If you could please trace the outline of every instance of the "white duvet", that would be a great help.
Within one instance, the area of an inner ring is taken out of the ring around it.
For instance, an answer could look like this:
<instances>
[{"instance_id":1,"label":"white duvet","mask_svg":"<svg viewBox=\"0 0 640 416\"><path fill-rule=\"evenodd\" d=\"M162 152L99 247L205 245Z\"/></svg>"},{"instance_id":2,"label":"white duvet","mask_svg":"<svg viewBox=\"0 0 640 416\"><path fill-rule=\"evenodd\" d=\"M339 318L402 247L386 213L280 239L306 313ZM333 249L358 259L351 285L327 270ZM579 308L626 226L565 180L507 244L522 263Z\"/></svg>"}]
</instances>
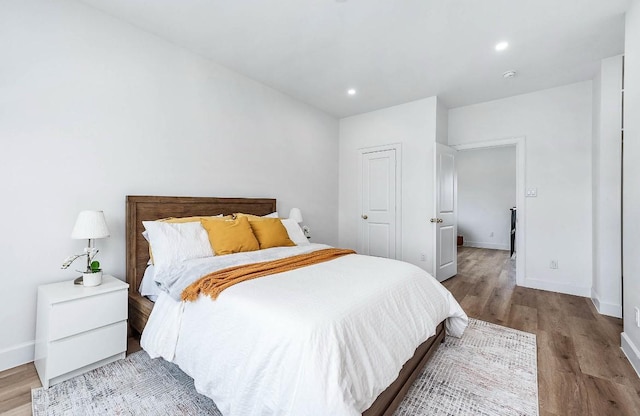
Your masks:
<instances>
[{"instance_id":1,"label":"white duvet","mask_svg":"<svg viewBox=\"0 0 640 416\"><path fill-rule=\"evenodd\" d=\"M414 353L417 346L434 334L437 324L445 319L448 334L460 337L467 324L467 317L451 294L430 275L414 265L394 260L358 255L349 255L324 263L240 283L222 292L216 301L202 295L196 302L180 302L175 299L181 290L204 273L229 266L229 262L247 263L283 257L328 247L313 244L309 246L262 250L251 255L246 253L192 261L180 268L181 278L176 274L156 277L168 292L159 296L141 339L142 347L154 358L160 356L175 363L194 379L197 390L213 399L224 416L285 415L289 416L314 415L359 415L396 379L402 366Z\"/></svg>"}]
</instances>

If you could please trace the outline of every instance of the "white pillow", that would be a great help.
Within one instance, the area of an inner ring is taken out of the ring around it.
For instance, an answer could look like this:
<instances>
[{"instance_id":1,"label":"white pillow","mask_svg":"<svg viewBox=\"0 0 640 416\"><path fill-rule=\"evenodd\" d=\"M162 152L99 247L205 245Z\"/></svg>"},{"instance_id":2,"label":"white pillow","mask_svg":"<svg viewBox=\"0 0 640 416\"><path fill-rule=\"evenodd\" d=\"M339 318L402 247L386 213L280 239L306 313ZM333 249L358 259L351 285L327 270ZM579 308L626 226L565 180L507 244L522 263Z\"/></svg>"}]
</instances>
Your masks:
<instances>
[{"instance_id":1,"label":"white pillow","mask_svg":"<svg viewBox=\"0 0 640 416\"><path fill-rule=\"evenodd\" d=\"M286 229L290 239L297 245L308 245L310 244L304 233L298 223L293 219L281 219L282 223Z\"/></svg>"},{"instance_id":2,"label":"white pillow","mask_svg":"<svg viewBox=\"0 0 640 416\"><path fill-rule=\"evenodd\" d=\"M139 293L144 296L155 302L158 296L162 290L160 288L154 279L154 265L149 265L145 270L139 289Z\"/></svg>"},{"instance_id":3,"label":"white pillow","mask_svg":"<svg viewBox=\"0 0 640 416\"><path fill-rule=\"evenodd\" d=\"M277 211L263 216L261 217L265 218L279 218L279 215Z\"/></svg>"},{"instance_id":4,"label":"white pillow","mask_svg":"<svg viewBox=\"0 0 640 416\"><path fill-rule=\"evenodd\" d=\"M202 226L200 222L176 223L171 223L155 221L142 221L148 235L147 236L153 252L154 262L157 274L159 269L165 269L174 264L187 260L196 258L209 257L214 256L209 240L207 232Z\"/></svg>"}]
</instances>

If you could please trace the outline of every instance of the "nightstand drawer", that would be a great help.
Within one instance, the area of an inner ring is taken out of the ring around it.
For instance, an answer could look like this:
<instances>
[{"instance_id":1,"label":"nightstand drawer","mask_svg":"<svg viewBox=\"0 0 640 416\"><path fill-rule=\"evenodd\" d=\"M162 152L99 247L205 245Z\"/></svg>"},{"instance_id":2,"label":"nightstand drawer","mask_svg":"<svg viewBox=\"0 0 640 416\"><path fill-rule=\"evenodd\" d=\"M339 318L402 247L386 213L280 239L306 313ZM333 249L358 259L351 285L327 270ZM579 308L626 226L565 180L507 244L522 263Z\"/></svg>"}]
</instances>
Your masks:
<instances>
[{"instance_id":1,"label":"nightstand drawer","mask_svg":"<svg viewBox=\"0 0 640 416\"><path fill-rule=\"evenodd\" d=\"M78 335L55 341L50 343L48 362L49 367L47 373L50 379L58 376L101 360L103 359L126 351L127 337L127 324L123 321Z\"/></svg>"},{"instance_id":2,"label":"nightstand drawer","mask_svg":"<svg viewBox=\"0 0 640 416\"><path fill-rule=\"evenodd\" d=\"M49 340L51 341L63 338L96 328L105 326L117 322L127 320L127 303L128 293L125 289L103 294L96 296L91 296L53 304L50 313L50 327Z\"/></svg>"}]
</instances>

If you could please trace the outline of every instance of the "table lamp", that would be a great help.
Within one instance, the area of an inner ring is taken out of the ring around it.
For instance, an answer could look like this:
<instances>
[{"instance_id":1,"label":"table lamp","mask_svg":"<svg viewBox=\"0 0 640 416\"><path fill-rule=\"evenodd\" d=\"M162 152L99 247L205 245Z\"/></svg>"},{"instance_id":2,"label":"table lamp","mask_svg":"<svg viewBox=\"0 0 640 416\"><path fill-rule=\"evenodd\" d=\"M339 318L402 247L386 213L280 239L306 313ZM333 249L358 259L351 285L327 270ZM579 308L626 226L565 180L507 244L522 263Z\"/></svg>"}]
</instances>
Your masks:
<instances>
[{"instance_id":1,"label":"table lamp","mask_svg":"<svg viewBox=\"0 0 640 416\"><path fill-rule=\"evenodd\" d=\"M98 211L86 210L80 212L77 218L71 234L71 239L86 239L88 242L83 255L86 255L87 259L86 273L92 272L91 265L91 261L97 252L94 246L94 240L97 239L109 237L109 232L103 211ZM83 284L83 277L76 278L74 283L79 284ZM70 261L66 266L70 265Z\"/></svg>"},{"instance_id":2,"label":"table lamp","mask_svg":"<svg viewBox=\"0 0 640 416\"><path fill-rule=\"evenodd\" d=\"M290 210L289 217L290 219L294 219L297 223L301 223L303 222L303 218L301 212L302 211L298 208L293 208Z\"/></svg>"}]
</instances>

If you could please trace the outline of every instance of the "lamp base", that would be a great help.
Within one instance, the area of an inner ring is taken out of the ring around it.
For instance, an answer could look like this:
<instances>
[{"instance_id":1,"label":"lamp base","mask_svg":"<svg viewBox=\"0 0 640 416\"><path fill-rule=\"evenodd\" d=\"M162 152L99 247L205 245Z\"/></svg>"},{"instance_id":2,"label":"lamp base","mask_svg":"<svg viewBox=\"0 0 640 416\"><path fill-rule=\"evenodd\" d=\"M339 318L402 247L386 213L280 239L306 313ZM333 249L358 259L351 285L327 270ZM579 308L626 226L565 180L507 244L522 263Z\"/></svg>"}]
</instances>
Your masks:
<instances>
[{"instance_id":1,"label":"lamp base","mask_svg":"<svg viewBox=\"0 0 640 416\"><path fill-rule=\"evenodd\" d=\"M74 285L83 285L83 276L81 276L75 279L74 280Z\"/></svg>"}]
</instances>

